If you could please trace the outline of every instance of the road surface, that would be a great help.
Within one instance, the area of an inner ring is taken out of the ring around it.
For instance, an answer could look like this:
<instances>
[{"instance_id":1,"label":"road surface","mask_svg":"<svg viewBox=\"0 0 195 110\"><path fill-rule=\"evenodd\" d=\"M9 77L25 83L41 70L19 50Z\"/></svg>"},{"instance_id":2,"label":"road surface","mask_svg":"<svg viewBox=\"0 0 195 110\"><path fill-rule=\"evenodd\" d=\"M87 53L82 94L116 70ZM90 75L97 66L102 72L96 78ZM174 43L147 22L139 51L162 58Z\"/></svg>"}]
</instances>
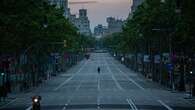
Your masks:
<instances>
[{"instance_id":1,"label":"road surface","mask_svg":"<svg viewBox=\"0 0 195 110\"><path fill-rule=\"evenodd\" d=\"M15 99L6 105L2 106L0 110L31 110L31 101L30 97L34 95L38 95L42 96L41 106L42 104L42 110L195 110L194 105L189 101L185 99L183 94L179 93L172 93L164 88L158 84L152 82L144 78L138 73L136 73L130 70L110 56L108 53L92 53L90 59L81 61L80 63L72 68L68 71L48 81L40 87L28 93L22 93L17 95ZM101 69L100 75L98 74L97 69L98 65Z\"/></svg>"}]
</instances>

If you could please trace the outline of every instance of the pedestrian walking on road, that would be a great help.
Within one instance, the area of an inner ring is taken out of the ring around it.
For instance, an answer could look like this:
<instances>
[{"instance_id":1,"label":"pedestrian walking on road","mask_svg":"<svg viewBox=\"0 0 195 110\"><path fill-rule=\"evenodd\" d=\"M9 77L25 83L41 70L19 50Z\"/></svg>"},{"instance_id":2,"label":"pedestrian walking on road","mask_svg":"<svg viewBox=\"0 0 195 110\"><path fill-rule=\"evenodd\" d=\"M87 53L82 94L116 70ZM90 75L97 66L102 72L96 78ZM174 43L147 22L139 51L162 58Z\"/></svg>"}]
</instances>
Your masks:
<instances>
[{"instance_id":1,"label":"pedestrian walking on road","mask_svg":"<svg viewBox=\"0 0 195 110\"><path fill-rule=\"evenodd\" d=\"M100 75L100 67L98 67L97 70Z\"/></svg>"},{"instance_id":2,"label":"pedestrian walking on road","mask_svg":"<svg viewBox=\"0 0 195 110\"><path fill-rule=\"evenodd\" d=\"M5 85L1 86L0 87L0 99L1 97L0 102L3 101L4 103L7 96L7 89Z\"/></svg>"}]
</instances>

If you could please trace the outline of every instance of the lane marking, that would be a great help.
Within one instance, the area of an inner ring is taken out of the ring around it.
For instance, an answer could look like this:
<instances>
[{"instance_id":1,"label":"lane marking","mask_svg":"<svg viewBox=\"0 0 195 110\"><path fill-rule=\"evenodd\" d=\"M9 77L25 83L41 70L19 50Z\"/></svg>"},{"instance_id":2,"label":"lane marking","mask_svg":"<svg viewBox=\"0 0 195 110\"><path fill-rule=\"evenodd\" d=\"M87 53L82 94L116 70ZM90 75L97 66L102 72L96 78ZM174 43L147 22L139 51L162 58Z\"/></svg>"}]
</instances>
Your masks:
<instances>
[{"instance_id":1,"label":"lane marking","mask_svg":"<svg viewBox=\"0 0 195 110\"><path fill-rule=\"evenodd\" d=\"M100 75L98 75L98 91L101 91L100 86Z\"/></svg>"},{"instance_id":2,"label":"lane marking","mask_svg":"<svg viewBox=\"0 0 195 110\"><path fill-rule=\"evenodd\" d=\"M126 99L126 100L131 107L132 110L138 110L138 109L134 103L131 99Z\"/></svg>"},{"instance_id":3,"label":"lane marking","mask_svg":"<svg viewBox=\"0 0 195 110\"><path fill-rule=\"evenodd\" d=\"M135 84L136 86L142 90L145 90L145 88L141 86L141 85L136 82L126 74L118 67L116 65L116 63L115 65L112 61L112 63L119 71L121 73L131 82Z\"/></svg>"},{"instance_id":4,"label":"lane marking","mask_svg":"<svg viewBox=\"0 0 195 110\"><path fill-rule=\"evenodd\" d=\"M98 81L98 88L97 101L97 109L101 109L100 106L100 94L101 90L100 85L101 78L101 74L100 73L97 75ZM98 65L102 64L101 63L99 58L98 61Z\"/></svg>"},{"instance_id":5,"label":"lane marking","mask_svg":"<svg viewBox=\"0 0 195 110\"><path fill-rule=\"evenodd\" d=\"M71 95L67 102L67 105L70 103L73 98L73 97L76 92L77 91L78 91L82 84L85 80L83 78L82 82L81 80L79 84L75 89L75 90Z\"/></svg>"},{"instance_id":6,"label":"lane marking","mask_svg":"<svg viewBox=\"0 0 195 110\"><path fill-rule=\"evenodd\" d=\"M17 100L17 98L11 101L5 105L4 104L1 108L0 106L0 109L2 109L13 103Z\"/></svg>"},{"instance_id":7,"label":"lane marking","mask_svg":"<svg viewBox=\"0 0 195 110\"><path fill-rule=\"evenodd\" d=\"M110 74L112 74L112 79L114 80L115 84L119 90L124 91L124 90L119 83L113 74L109 66L107 61L105 60L104 60L106 64L106 66Z\"/></svg>"},{"instance_id":8,"label":"lane marking","mask_svg":"<svg viewBox=\"0 0 195 110\"><path fill-rule=\"evenodd\" d=\"M173 109L162 101L160 100L157 101L166 108L168 109L166 110L173 110Z\"/></svg>"},{"instance_id":9,"label":"lane marking","mask_svg":"<svg viewBox=\"0 0 195 110\"><path fill-rule=\"evenodd\" d=\"M100 96L98 96L97 101L97 105L100 106Z\"/></svg>"},{"instance_id":10,"label":"lane marking","mask_svg":"<svg viewBox=\"0 0 195 110\"><path fill-rule=\"evenodd\" d=\"M81 66L80 69L73 75L62 83L53 90L56 91L62 87L75 77L80 71L81 73L81 71L85 66L87 62L85 62L83 66L82 64L82 68Z\"/></svg>"},{"instance_id":11,"label":"lane marking","mask_svg":"<svg viewBox=\"0 0 195 110\"><path fill-rule=\"evenodd\" d=\"M66 110L66 105L65 107L61 110Z\"/></svg>"},{"instance_id":12,"label":"lane marking","mask_svg":"<svg viewBox=\"0 0 195 110\"><path fill-rule=\"evenodd\" d=\"M25 110L31 110L32 108L32 106L30 106Z\"/></svg>"},{"instance_id":13,"label":"lane marking","mask_svg":"<svg viewBox=\"0 0 195 110\"><path fill-rule=\"evenodd\" d=\"M84 81L83 79L81 82L80 80L80 82L76 88L75 89L73 93L72 91L72 93L68 99L66 104L65 105L62 110L66 110L66 108L73 98L74 95L76 91L78 91ZM80 68L71 79L79 73L85 66L88 62L87 60L84 65L81 67Z\"/></svg>"}]
</instances>

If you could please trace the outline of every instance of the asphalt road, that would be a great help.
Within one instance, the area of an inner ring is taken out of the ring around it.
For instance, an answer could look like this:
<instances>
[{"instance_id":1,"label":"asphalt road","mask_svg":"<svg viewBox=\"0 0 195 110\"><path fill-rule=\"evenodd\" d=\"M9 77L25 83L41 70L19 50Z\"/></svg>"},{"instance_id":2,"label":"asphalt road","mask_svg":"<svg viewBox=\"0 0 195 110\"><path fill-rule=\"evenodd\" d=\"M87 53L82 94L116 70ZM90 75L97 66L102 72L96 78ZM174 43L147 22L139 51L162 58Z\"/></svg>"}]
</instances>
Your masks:
<instances>
[{"instance_id":1,"label":"asphalt road","mask_svg":"<svg viewBox=\"0 0 195 110\"><path fill-rule=\"evenodd\" d=\"M185 99L183 94L179 93L172 93L168 91L159 85L145 79L141 75L130 70L110 56L108 53L92 53L90 60L84 60L75 66L65 73L58 76L50 80L45 83L40 87L28 93L23 93L16 95L14 100L9 103L1 108L0 110L30 110L31 106L31 96L36 95L42 96L41 106L42 104L42 110L195 110L195 106L189 101ZM101 69L100 75L98 74L97 69L98 65Z\"/></svg>"}]
</instances>

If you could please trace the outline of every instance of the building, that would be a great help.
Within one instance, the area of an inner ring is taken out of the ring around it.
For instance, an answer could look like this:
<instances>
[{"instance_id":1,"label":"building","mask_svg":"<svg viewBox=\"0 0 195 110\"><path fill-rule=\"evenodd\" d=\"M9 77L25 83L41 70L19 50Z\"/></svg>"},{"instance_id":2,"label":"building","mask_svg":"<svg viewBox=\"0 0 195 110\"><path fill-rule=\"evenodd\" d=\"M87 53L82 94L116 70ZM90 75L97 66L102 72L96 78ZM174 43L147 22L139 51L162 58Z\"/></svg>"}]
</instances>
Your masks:
<instances>
[{"instance_id":1,"label":"building","mask_svg":"<svg viewBox=\"0 0 195 110\"><path fill-rule=\"evenodd\" d=\"M94 36L98 38L106 36L110 34L115 33L122 32L122 28L126 21L119 19L117 19L113 17L109 17L108 16L107 21L108 26L104 26L101 24L97 25L94 29Z\"/></svg>"},{"instance_id":2,"label":"building","mask_svg":"<svg viewBox=\"0 0 195 110\"><path fill-rule=\"evenodd\" d=\"M69 16L69 20L77 27L80 33L87 36L91 36L90 23L90 22L87 15L87 9L80 9L79 12L79 17L76 17L76 15L71 15Z\"/></svg>"},{"instance_id":3,"label":"building","mask_svg":"<svg viewBox=\"0 0 195 110\"><path fill-rule=\"evenodd\" d=\"M60 8L64 9L64 15L67 19L70 15L70 9L68 7L68 0L48 0L51 5L56 5L56 8Z\"/></svg>"},{"instance_id":4,"label":"building","mask_svg":"<svg viewBox=\"0 0 195 110\"><path fill-rule=\"evenodd\" d=\"M68 6L68 0L49 0L49 1L51 5L56 5L56 8L60 8L64 9L64 16L69 19L72 24L76 26L81 34L88 36L92 35L91 34L90 26L90 22L87 15L87 9L80 9L79 12L79 16L77 19L76 15L70 13L70 8Z\"/></svg>"},{"instance_id":5,"label":"building","mask_svg":"<svg viewBox=\"0 0 195 110\"><path fill-rule=\"evenodd\" d=\"M47 0L49 1L51 5L56 5L57 8L68 8L68 0Z\"/></svg>"},{"instance_id":6,"label":"building","mask_svg":"<svg viewBox=\"0 0 195 110\"><path fill-rule=\"evenodd\" d=\"M143 0L133 0L133 3L131 9L132 12L136 12L135 11L139 5L140 5L145 1Z\"/></svg>"},{"instance_id":7,"label":"building","mask_svg":"<svg viewBox=\"0 0 195 110\"><path fill-rule=\"evenodd\" d=\"M108 32L108 28L107 27L102 25L103 24L98 24L94 29L94 36L98 38L105 36Z\"/></svg>"},{"instance_id":8,"label":"building","mask_svg":"<svg viewBox=\"0 0 195 110\"><path fill-rule=\"evenodd\" d=\"M121 32L122 31L122 27L125 22L125 21L118 19L113 18L115 17L109 17L107 18L108 28L108 33L110 34L118 32Z\"/></svg>"},{"instance_id":9,"label":"building","mask_svg":"<svg viewBox=\"0 0 195 110\"><path fill-rule=\"evenodd\" d=\"M133 14L138 7L140 5L145 1L143 0L132 0L131 12L130 13L128 18L130 18L130 20L133 16Z\"/></svg>"}]
</instances>

